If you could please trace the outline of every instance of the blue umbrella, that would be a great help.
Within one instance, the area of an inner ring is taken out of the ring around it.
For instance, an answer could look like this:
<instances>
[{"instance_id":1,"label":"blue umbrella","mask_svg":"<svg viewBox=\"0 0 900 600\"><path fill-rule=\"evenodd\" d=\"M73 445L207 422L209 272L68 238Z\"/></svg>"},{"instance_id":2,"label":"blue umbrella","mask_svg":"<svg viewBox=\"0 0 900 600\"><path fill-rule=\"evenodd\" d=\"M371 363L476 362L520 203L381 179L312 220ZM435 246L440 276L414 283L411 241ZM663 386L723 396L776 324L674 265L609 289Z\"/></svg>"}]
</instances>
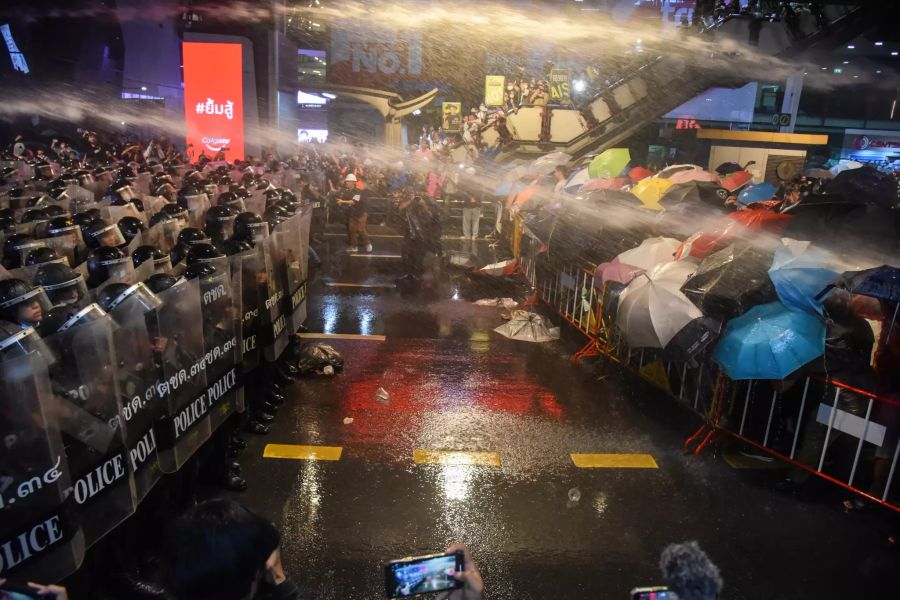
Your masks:
<instances>
[{"instance_id":1,"label":"blue umbrella","mask_svg":"<svg viewBox=\"0 0 900 600\"><path fill-rule=\"evenodd\" d=\"M756 306L743 315L728 322L720 341L717 346L713 358L732 380L761 379L781 380L824 353L825 343L825 325L821 319L810 314L788 310L780 301Z\"/></svg>"},{"instance_id":2,"label":"blue umbrella","mask_svg":"<svg viewBox=\"0 0 900 600\"><path fill-rule=\"evenodd\" d=\"M761 183L759 184L746 187L738 196L738 202L743 205L749 205L758 202L771 200L777 191L774 185L770 183Z\"/></svg>"},{"instance_id":3,"label":"blue umbrella","mask_svg":"<svg viewBox=\"0 0 900 600\"><path fill-rule=\"evenodd\" d=\"M843 270L831 254L806 242L785 239L782 246L776 250L772 266L768 272L780 300L788 309L822 314L822 299L818 294L839 276L839 272Z\"/></svg>"},{"instance_id":4,"label":"blue umbrella","mask_svg":"<svg viewBox=\"0 0 900 600\"><path fill-rule=\"evenodd\" d=\"M850 291L854 294L858 294L895 302L900 301L900 268L884 265L879 267L860 272L853 279L854 283Z\"/></svg>"}]
</instances>

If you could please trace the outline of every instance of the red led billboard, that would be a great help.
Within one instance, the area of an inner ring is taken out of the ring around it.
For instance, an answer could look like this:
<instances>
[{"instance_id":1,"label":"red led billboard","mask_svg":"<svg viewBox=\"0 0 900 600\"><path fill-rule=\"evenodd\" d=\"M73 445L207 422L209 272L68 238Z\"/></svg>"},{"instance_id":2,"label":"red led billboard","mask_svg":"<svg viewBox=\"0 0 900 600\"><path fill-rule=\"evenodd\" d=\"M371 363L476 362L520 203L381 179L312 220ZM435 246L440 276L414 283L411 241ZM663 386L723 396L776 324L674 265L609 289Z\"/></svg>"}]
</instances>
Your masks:
<instances>
[{"instance_id":1,"label":"red led billboard","mask_svg":"<svg viewBox=\"0 0 900 600\"><path fill-rule=\"evenodd\" d=\"M226 160L244 159L244 128L242 62L242 45L237 43L183 42L182 46L183 62L186 141L189 153L195 161L202 153L214 159L220 150L224 152Z\"/></svg>"}]
</instances>

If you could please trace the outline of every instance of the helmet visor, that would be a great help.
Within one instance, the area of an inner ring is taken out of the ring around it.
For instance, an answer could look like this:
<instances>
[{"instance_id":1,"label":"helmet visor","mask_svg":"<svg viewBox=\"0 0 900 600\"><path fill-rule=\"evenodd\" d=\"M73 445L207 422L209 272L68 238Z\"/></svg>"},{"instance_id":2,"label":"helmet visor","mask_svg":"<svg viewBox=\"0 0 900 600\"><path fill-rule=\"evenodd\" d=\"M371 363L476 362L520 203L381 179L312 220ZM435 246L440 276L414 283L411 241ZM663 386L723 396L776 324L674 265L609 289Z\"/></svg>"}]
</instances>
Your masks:
<instances>
[{"instance_id":1,"label":"helmet visor","mask_svg":"<svg viewBox=\"0 0 900 600\"><path fill-rule=\"evenodd\" d=\"M50 309L52 305L47 295L42 287L38 286L19 296L0 303L0 308L11 318L16 322L21 324L34 325L38 324Z\"/></svg>"}]
</instances>

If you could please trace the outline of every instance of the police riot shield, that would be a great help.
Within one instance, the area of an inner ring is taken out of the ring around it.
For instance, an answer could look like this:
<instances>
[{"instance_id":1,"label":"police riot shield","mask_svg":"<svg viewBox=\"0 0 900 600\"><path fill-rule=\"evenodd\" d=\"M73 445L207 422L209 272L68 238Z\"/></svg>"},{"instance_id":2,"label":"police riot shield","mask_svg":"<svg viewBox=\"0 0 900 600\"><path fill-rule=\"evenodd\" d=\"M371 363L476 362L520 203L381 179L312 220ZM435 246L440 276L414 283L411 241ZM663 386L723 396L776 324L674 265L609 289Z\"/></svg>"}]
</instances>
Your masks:
<instances>
[{"instance_id":1,"label":"police riot shield","mask_svg":"<svg viewBox=\"0 0 900 600\"><path fill-rule=\"evenodd\" d=\"M187 205L189 226L201 229L203 229L205 224L205 215L210 206L210 202L208 196L204 193L187 196L185 198Z\"/></svg>"},{"instance_id":2,"label":"police riot shield","mask_svg":"<svg viewBox=\"0 0 900 600\"><path fill-rule=\"evenodd\" d=\"M142 245L152 245L167 253L171 252L172 248L177 244L178 236L182 230L187 226L187 221L179 218L158 222L146 231L141 232Z\"/></svg>"},{"instance_id":3,"label":"police riot shield","mask_svg":"<svg viewBox=\"0 0 900 600\"><path fill-rule=\"evenodd\" d=\"M48 371L49 352L15 351L26 347L26 340L0 340L0 396L3 400L3 417L0 421L0 439L3 445L0 454L0 548L0 577L23 581L58 581L75 571L84 559L85 539L75 512L70 469L60 431ZM38 337L34 330L20 331L17 336Z\"/></svg>"},{"instance_id":4,"label":"police riot shield","mask_svg":"<svg viewBox=\"0 0 900 600\"><path fill-rule=\"evenodd\" d=\"M281 274L281 262L283 254L280 243L284 237L272 234L256 245L262 249L266 270L264 299L262 305L263 330L261 336L263 344L264 356L267 361L274 361L278 359L287 345L288 339L288 317L284 312L284 300L286 293L286 279Z\"/></svg>"},{"instance_id":5,"label":"police riot shield","mask_svg":"<svg viewBox=\"0 0 900 600\"><path fill-rule=\"evenodd\" d=\"M262 190L257 190L255 189L250 191L250 197L244 200L247 211L256 213L260 215L264 214L266 206L265 197L265 192Z\"/></svg>"},{"instance_id":6,"label":"police riot shield","mask_svg":"<svg viewBox=\"0 0 900 600\"><path fill-rule=\"evenodd\" d=\"M163 472L170 473L177 471L210 436L209 408L204 394L207 386L203 331L202 300L199 281L180 280L177 284L157 295L164 303L157 312L158 331L154 337L154 347L157 363L162 365L162 378L157 385L157 395L165 402L166 414L160 421L156 432L157 450Z\"/></svg>"},{"instance_id":7,"label":"police riot shield","mask_svg":"<svg viewBox=\"0 0 900 600\"><path fill-rule=\"evenodd\" d=\"M122 206L114 205L110 205L104 206L101 210L101 217L111 223L117 223L123 218L127 216L133 217L139 219L146 226L148 222L147 212L139 211L133 203L130 202Z\"/></svg>"},{"instance_id":8,"label":"police riot shield","mask_svg":"<svg viewBox=\"0 0 900 600\"><path fill-rule=\"evenodd\" d=\"M155 315L163 302L141 283L136 283L124 290L109 303L109 314L118 327L112 332L117 361L116 371L126 434L125 439L129 464L134 473L136 496L138 503L146 496L162 475L154 430L156 424L166 412L165 402L157 394L157 384L161 379L161 368L156 363L153 351L153 339L151 334L159 330Z\"/></svg>"},{"instance_id":9,"label":"police riot shield","mask_svg":"<svg viewBox=\"0 0 900 600\"><path fill-rule=\"evenodd\" d=\"M142 197L150 194L150 187L152 176L151 172L142 172L137 174L137 176L132 184L134 188Z\"/></svg>"},{"instance_id":10,"label":"police riot shield","mask_svg":"<svg viewBox=\"0 0 900 600\"><path fill-rule=\"evenodd\" d=\"M95 202L95 196L92 190L77 184L73 183L66 187L66 193L71 200L70 210L74 213L84 210Z\"/></svg>"},{"instance_id":11,"label":"police riot shield","mask_svg":"<svg viewBox=\"0 0 900 600\"><path fill-rule=\"evenodd\" d=\"M281 252L280 263L280 270L284 278L286 295L284 312L288 316L289 326L292 332L296 332L302 325L306 319L306 290L308 245L311 211L310 207L305 207L301 211L280 225L275 234L279 241L278 245Z\"/></svg>"},{"instance_id":12,"label":"police riot shield","mask_svg":"<svg viewBox=\"0 0 900 600\"><path fill-rule=\"evenodd\" d=\"M262 318L261 306L267 296L265 262L262 249L256 248L249 251L231 256L231 269L233 286L238 289L235 282L240 282L240 295L242 343L242 368L245 375L258 366L260 357Z\"/></svg>"},{"instance_id":13,"label":"police riot shield","mask_svg":"<svg viewBox=\"0 0 900 600\"><path fill-rule=\"evenodd\" d=\"M239 299L235 302L236 295L240 290L233 287L229 266L226 262L223 268L218 268L215 274L199 278L202 297L203 333L205 366L207 385L205 397L210 419L210 427L213 432L232 414L238 409L238 391L242 386L241 355L239 310L240 306Z\"/></svg>"},{"instance_id":14,"label":"police riot shield","mask_svg":"<svg viewBox=\"0 0 900 600\"><path fill-rule=\"evenodd\" d=\"M164 205L170 203L167 199L161 196L144 195L143 201L145 212L150 215L154 215L161 210Z\"/></svg>"},{"instance_id":15,"label":"police riot shield","mask_svg":"<svg viewBox=\"0 0 900 600\"><path fill-rule=\"evenodd\" d=\"M117 362L113 342L114 323L98 305L91 304L73 315L51 336L44 340L54 353L55 361L49 370L59 423L70 469L75 507L85 538L85 544L89 547L133 513L137 504L132 471L128 463L127 451L116 367Z\"/></svg>"}]
</instances>

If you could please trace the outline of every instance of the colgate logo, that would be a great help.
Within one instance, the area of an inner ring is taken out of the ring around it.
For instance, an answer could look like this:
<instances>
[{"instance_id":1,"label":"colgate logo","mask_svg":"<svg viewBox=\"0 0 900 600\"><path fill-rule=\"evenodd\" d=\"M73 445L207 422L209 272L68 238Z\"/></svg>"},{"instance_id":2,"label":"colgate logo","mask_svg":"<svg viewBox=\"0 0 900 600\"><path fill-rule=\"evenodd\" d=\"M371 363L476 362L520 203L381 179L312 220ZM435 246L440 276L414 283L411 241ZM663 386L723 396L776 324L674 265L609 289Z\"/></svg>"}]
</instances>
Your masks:
<instances>
[{"instance_id":1,"label":"colgate logo","mask_svg":"<svg viewBox=\"0 0 900 600\"><path fill-rule=\"evenodd\" d=\"M207 148L212 151L217 152L226 148L230 141L230 138L225 138L203 137L201 141L205 146Z\"/></svg>"},{"instance_id":2,"label":"colgate logo","mask_svg":"<svg viewBox=\"0 0 900 600\"><path fill-rule=\"evenodd\" d=\"M867 136L861 136L857 138L855 145L856 149L864 150L868 148L871 144L871 139Z\"/></svg>"}]
</instances>

